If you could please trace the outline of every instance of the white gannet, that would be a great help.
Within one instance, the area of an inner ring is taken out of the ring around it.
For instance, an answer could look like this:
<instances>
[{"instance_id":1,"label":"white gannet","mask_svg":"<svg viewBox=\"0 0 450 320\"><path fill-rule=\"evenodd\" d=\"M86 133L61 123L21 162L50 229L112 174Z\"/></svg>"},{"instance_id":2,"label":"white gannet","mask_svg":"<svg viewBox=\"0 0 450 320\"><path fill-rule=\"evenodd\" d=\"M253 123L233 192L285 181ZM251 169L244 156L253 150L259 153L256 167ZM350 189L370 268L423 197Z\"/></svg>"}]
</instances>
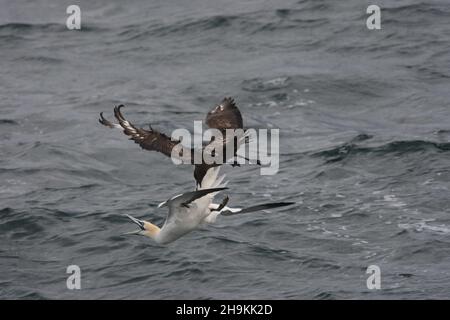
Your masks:
<instances>
[{"instance_id":1,"label":"white gannet","mask_svg":"<svg viewBox=\"0 0 450 320\"><path fill-rule=\"evenodd\" d=\"M154 129L150 126L149 130L137 127L125 119L121 112L122 104L114 108L114 115L119 123L113 123L104 118L101 112L99 121L101 124L110 128L117 128L121 130L143 149L153 151L159 152L169 157L176 155L180 160L184 159L183 155L184 151L188 151L190 162L194 165L195 152L201 153L199 159L203 159L201 164L195 164L194 177L197 183L197 187L201 185L202 180L209 168L219 166L217 162L210 164L204 162L203 154L214 155L223 163L227 163L230 159L234 159L233 166L240 166L236 161L237 151L241 145L249 140L248 131L243 129L243 122L241 113L232 98L224 98L222 102L207 113L206 119L206 123L210 129L216 129L220 131L222 135L222 139L216 139L212 137L209 143L200 150L186 148L182 146L181 141L177 140L173 140L168 136ZM231 146L234 148L233 153L229 153L225 150ZM232 129L235 134L230 136L226 131ZM260 165L259 159L255 162ZM226 157L231 154L233 157ZM244 157L245 160L250 160Z\"/></svg>"},{"instance_id":2,"label":"white gannet","mask_svg":"<svg viewBox=\"0 0 450 320\"><path fill-rule=\"evenodd\" d=\"M242 209L227 207L228 197L225 197L221 204L212 203L213 198L219 191L227 189L225 186L227 182L221 184L225 176L217 178L220 167L212 167L206 173L198 190L178 195L173 197L166 201L159 204L158 208L166 206L170 208L165 221L161 228L147 221L137 219L129 215L125 215L139 226L139 230L129 232L124 234L144 235L152 239L159 244L167 244L196 229L202 224L215 222L218 215L232 215L285 206L293 204L293 202L282 202L262 204Z\"/></svg>"}]
</instances>

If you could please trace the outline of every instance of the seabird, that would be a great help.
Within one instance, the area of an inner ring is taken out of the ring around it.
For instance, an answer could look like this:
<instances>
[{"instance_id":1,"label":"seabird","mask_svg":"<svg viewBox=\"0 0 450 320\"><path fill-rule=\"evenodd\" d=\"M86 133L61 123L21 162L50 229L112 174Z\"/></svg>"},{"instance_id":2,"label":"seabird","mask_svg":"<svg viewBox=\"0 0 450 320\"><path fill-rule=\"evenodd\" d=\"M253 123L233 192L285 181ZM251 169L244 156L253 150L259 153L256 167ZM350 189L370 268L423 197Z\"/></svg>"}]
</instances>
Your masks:
<instances>
[{"instance_id":1,"label":"seabird","mask_svg":"<svg viewBox=\"0 0 450 320\"><path fill-rule=\"evenodd\" d=\"M279 202L262 204L246 208L231 208L226 206L229 199L227 195L220 204L212 203L214 196L219 192L226 189L227 182L221 184L225 175L217 178L220 167L211 167L204 176L201 185L198 190L177 195L158 205L159 208L167 206L169 210L165 222L161 228L147 221L134 218L133 216L127 215L135 224L139 226L138 230L132 231L124 234L142 235L151 238L156 242L160 244L167 244L198 228L202 224L215 222L218 215L222 215L226 216L238 214L242 214L260 210L270 209L294 204L294 202Z\"/></svg>"},{"instance_id":2,"label":"seabird","mask_svg":"<svg viewBox=\"0 0 450 320\"><path fill-rule=\"evenodd\" d=\"M247 131L243 129L243 122L241 113L231 97L224 98L222 102L207 113L206 123L210 129L218 129L222 134L223 139L216 139L212 138L209 143L200 150L188 149L182 146L181 141L177 140L173 140L165 134L154 129L150 126L149 130L137 127L125 119L121 112L122 104L114 108L114 115L119 123L113 123L104 118L103 111L100 115L99 122L103 125L108 127L121 129L132 140L146 150L155 151L159 152L169 157L173 155L178 155L182 160L184 150L189 150L191 163L194 164L194 152L200 152L202 161L204 152L213 156L216 152L220 152L224 163L230 160L226 158L227 154L226 149L233 143L234 148L233 153L233 158L236 159L236 153L240 146L248 140ZM208 169L221 165L217 163L209 164L203 162L200 164L195 164L194 177L199 187ZM236 135L232 137L227 136L227 129L231 129L235 130ZM232 165L238 165L235 160ZM260 165L259 161L255 162Z\"/></svg>"}]
</instances>

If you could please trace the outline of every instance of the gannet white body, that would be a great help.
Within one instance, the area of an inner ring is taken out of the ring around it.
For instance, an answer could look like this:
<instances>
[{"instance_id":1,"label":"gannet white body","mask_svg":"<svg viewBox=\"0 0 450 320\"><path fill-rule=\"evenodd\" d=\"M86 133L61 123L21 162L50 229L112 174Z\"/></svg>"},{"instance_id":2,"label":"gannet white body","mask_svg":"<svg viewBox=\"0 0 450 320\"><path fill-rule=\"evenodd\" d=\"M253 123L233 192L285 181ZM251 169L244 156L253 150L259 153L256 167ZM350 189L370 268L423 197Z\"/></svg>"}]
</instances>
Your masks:
<instances>
[{"instance_id":1,"label":"gannet white body","mask_svg":"<svg viewBox=\"0 0 450 320\"><path fill-rule=\"evenodd\" d=\"M159 208L167 206L169 210L166 220L161 229L150 222L137 219L128 215L126 215L142 229L127 234L137 234L146 236L151 238L158 243L165 244L175 241L182 236L199 227L211 213L214 209L210 208L214 195L225 188L226 183L219 187L225 176L223 176L217 179L220 167L215 167L208 170L202 181L201 187L196 191L186 193L175 196L164 202L158 205ZM212 207L220 208L219 205Z\"/></svg>"},{"instance_id":2,"label":"gannet white body","mask_svg":"<svg viewBox=\"0 0 450 320\"><path fill-rule=\"evenodd\" d=\"M227 207L228 197L223 200L221 204L217 204L212 202L215 195L220 191L226 189L227 182L222 183L226 175L217 178L221 167L212 167L206 173L198 190L178 195L158 205L159 208L167 206L169 211L165 221L161 228L147 221L137 219L129 215L126 215L141 228L138 230L126 233L129 234L143 235L153 239L156 242L160 244L167 244L198 228L202 224L215 222L219 214L226 215L238 214L279 207L294 204L291 202L282 202L265 204L249 207L244 209Z\"/></svg>"}]
</instances>

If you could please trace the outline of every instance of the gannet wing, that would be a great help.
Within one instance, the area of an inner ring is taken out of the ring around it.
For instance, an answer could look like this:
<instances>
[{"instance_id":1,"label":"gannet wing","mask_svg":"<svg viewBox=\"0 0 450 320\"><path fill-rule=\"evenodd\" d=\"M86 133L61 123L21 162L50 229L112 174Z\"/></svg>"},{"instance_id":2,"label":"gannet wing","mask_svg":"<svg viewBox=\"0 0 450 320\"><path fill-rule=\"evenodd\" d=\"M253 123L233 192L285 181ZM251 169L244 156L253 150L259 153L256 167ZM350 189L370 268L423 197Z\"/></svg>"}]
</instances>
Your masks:
<instances>
[{"instance_id":1,"label":"gannet wing","mask_svg":"<svg viewBox=\"0 0 450 320\"><path fill-rule=\"evenodd\" d=\"M198 190L177 195L164 202L159 204L158 207L162 207L167 205L171 207L171 208L182 207L189 207L188 205L192 202L208 194L216 192L223 190L228 189L227 187L222 187L218 188L214 188Z\"/></svg>"},{"instance_id":2,"label":"gannet wing","mask_svg":"<svg viewBox=\"0 0 450 320\"><path fill-rule=\"evenodd\" d=\"M199 164L195 165L194 172L194 179L196 180L196 184L200 189L203 185L203 181L206 174L211 168L217 167L217 165L202 163L203 164Z\"/></svg>"},{"instance_id":3,"label":"gannet wing","mask_svg":"<svg viewBox=\"0 0 450 320\"><path fill-rule=\"evenodd\" d=\"M213 167L208 170L205 174L202 181L202 188L200 189L206 189L214 187L218 187L214 185L217 179L218 175L220 171L220 166L216 166L218 167Z\"/></svg>"},{"instance_id":4,"label":"gannet wing","mask_svg":"<svg viewBox=\"0 0 450 320\"><path fill-rule=\"evenodd\" d=\"M232 208L225 205L228 201L227 198L220 204L212 203L208 206L211 212L204 220L205 223L214 223L219 215L228 216L238 214L243 214L256 211L275 208L280 207L286 206L296 203L294 202L282 202L262 204L245 208Z\"/></svg>"},{"instance_id":5,"label":"gannet wing","mask_svg":"<svg viewBox=\"0 0 450 320\"><path fill-rule=\"evenodd\" d=\"M228 181L222 182L225 178L225 174L218 177L219 172L220 170L220 166L215 166L217 167L211 167L204 176L202 180L201 186L198 187L198 190L215 188L224 187L228 184ZM167 200L158 204L158 208L165 206L167 204ZM211 196L214 196L214 193L210 193Z\"/></svg>"},{"instance_id":6,"label":"gannet wing","mask_svg":"<svg viewBox=\"0 0 450 320\"><path fill-rule=\"evenodd\" d=\"M113 123L104 118L103 113L100 113L100 117L99 122L104 125L110 128L118 128L123 130L123 133L129 136L131 140L140 145L140 147L146 150L159 152L171 158L173 148L180 148L173 153L178 156L182 157L183 148L179 140L173 140L167 135L151 128L147 130L137 127L125 119L120 110L124 105L120 105L114 108L114 115L118 122L119 123Z\"/></svg>"},{"instance_id":7,"label":"gannet wing","mask_svg":"<svg viewBox=\"0 0 450 320\"><path fill-rule=\"evenodd\" d=\"M291 205L296 203L294 202L278 202L274 203L269 203L257 205L245 208L232 208L226 207L221 211L220 212L221 215L228 216L232 215L249 213L251 212L263 210L276 208Z\"/></svg>"}]
</instances>

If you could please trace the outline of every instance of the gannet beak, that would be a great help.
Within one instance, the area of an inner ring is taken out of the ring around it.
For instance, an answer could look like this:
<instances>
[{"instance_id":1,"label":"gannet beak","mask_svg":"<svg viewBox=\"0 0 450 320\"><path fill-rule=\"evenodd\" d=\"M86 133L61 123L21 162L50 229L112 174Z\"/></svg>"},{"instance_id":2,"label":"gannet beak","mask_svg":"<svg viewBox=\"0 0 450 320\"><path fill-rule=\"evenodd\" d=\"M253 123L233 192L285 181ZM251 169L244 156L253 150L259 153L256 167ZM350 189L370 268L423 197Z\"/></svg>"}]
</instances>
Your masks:
<instances>
[{"instance_id":1,"label":"gannet beak","mask_svg":"<svg viewBox=\"0 0 450 320\"><path fill-rule=\"evenodd\" d=\"M138 225L140 229L124 233L121 235L143 235L143 231L145 231L144 225L144 221L137 219L127 214L126 216L133 222Z\"/></svg>"},{"instance_id":2,"label":"gannet beak","mask_svg":"<svg viewBox=\"0 0 450 320\"><path fill-rule=\"evenodd\" d=\"M133 231L132 231L121 234L122 236L131 235L142 235L142 230L135 230Z\"/></svg>"}]
</instances>

